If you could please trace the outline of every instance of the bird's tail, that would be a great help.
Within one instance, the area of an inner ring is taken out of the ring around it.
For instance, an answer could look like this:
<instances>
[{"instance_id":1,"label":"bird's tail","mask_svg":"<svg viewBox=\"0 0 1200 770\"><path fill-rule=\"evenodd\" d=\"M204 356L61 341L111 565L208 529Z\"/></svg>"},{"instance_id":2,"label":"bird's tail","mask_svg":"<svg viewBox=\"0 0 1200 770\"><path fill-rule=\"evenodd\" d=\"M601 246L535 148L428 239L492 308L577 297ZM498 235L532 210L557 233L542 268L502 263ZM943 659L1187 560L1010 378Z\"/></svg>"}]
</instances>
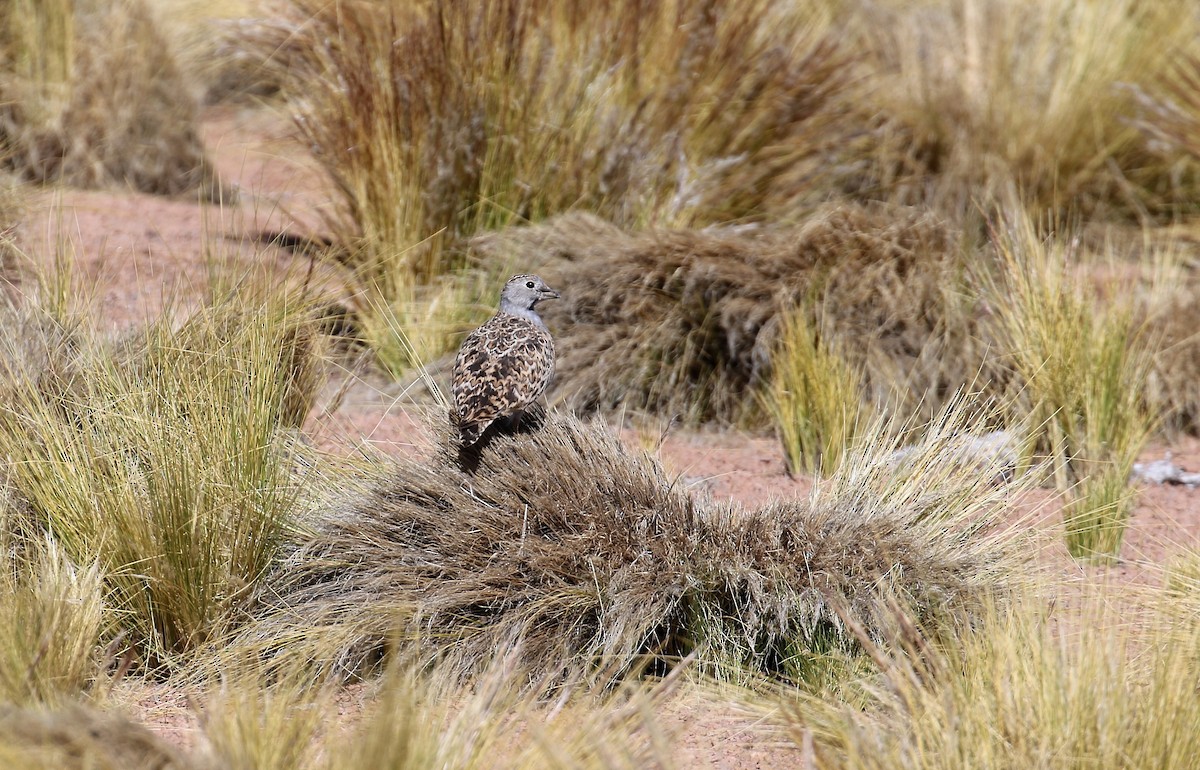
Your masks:
<instances>
[{"instance_id":1,"label":"bird's tail","mask_svg":"<svg viewBox=\"0 0 1200 770\"><path fill-rule=\"evenodd\" d=\"M464 420L457 409L452 408L449 415L451 428L458 433L460 441L459 447L468 448L477 443L490 424L491 420Z\"/></svg>"},{"instance_id":2,"label":"bird's tail","mask_svg":"<svg viewBox=\"0 0 1200 770\"><path fill-rule=\"evenodd\" d=\"M463 424L452 418L452 427L458 432L459 442L457 448L458 465L465 473L474 474L481 460L482 454L482 446L480 441L489 423L472 422Z\"/></svg>"},{"instance_id":3,"label":"bird's tail","mask_svg":"<svg viewBox=\"0 0 1200 770\"><path fill-rule=\"evenodd\" d=\"M482 436L487 427L487 422L471 422L457 425L459 432L462 447L466 448L472 446L477 443Z\"/></svg>"}]
</instances>

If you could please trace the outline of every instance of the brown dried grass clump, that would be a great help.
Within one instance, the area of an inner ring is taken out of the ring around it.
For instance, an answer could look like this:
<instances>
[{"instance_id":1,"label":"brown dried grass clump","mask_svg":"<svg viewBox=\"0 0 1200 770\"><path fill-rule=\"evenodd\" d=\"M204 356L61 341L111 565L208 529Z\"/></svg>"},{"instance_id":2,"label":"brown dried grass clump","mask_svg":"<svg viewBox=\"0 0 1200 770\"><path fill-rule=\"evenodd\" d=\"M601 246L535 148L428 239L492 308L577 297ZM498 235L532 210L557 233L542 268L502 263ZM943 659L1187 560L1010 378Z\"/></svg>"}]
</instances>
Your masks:
<instances>
[{"instance_id":1,"label":"brown dried grass clump","mask_svg":"<svg viewBox=\"0 0 1200 770\"><path fill-rule=\"evenodd\" d=\"M1097 3L1075 0L979 0L969 3L881 2L848 7L849 22L870 64L857 105L864 129L861 140L843 155L863 171L858 187L865 195L934 206L951 217L971 218L978 209L1003 203L1010 187L1020 188L1028 212L1039 215L1049 209L1133 221L1153 216L1167 220L1192 208L1199 180L1194 140L1179 135L1195 125L1195 98L1186 63L1196 57L1196 18L1190 3L1174 0L1150 4L1131 2Z\"/></svg>"},{"instance_id":2,"label":"brown dried grass clump","mask_svg":"<svg viewBox=\"0 0 1200 770\"><path fill-rule=\"evenodd\" d=\"M583 207L627 225L649 220L691 225L758 217L789 208L797 197L815 201L813 180L827 171L826 154L842 138L831 103L849 87L849 63L820 8L782 9L762 0L741 3L735 12L720 2L651 2L631 0L602 4L537 0L419 2L347 0L334 6L317 0L291 0L292 14L274 29L266 25L249 42L274 56L298 113L298 128L338 186L349 220L339 232L346 246L365 239L368 249L414 251L406 257L419 279L444 269L432 244L511 223Z\"/></svg>"},{"instance_id":3,"label":"brown dried grass clump","mask_svg":"<svg viewBox=\"0 0 1200 770\"><path fill-rule=\"evenodd\" d=\"M980 595L1001 585L1008 554L995 538L979 536L981 506L997 503L986 473L955 473L926 446L901 470L870 452L844 464L845 472L813 499L772 504L755 512L690 496L649 455L627 449L605 425L552 414L532 432L498 436L484 449L473 475L463 472L448 450L432 458L374 470L364 491L320 516L312 537L302 542L260 592L261 608L228 650L289 656L346 672L361 671L391 643L412 644L432 657L446 657L466 671L477 670L499 650L515 643L530 676L554 675L570 667L596 665L615 673L629 671L642 656L695 654L720 671L796 675L805 651L830 643L849 647L856 632L884 638L898 602L911 607L924 622L968 612Z\"/></svg>"},{"instance_id":4,"label":"brown dried grass clump","mask_svg":"<svg viewBox=\"0 0 1200 770\"><path fill-rule=\"evenodd\" d=\"M544 316L555 336L558 358L555 398L582 412L625 408L679 414L693 422L763 422L757 393L771 371L771 358L784 316L799 307L816 308L814 324L863 374L867 400L928 416L942 407L949 392L976 380L983 356L976 338L976 300L963 289L965 267L954 233L928 214L908 209L871 208L848 204L827 206L796 227L747 232L730 229L653 231L632 235L585 215L570 215L533 228L511 229L475 241L484 260L519 253L532 264L549 263L544 275L563 293L563 300L546 306Z\"/></svg>"},{"instance_id":5,"label":"brown dried grass clump","mask_svg":"<svg viewBox=\"0 0 1200 770\"><path fill-rule=\"evenodd\" d=\"M1147 377L1145 396L1149 412L1155 415L1165 429L1172 431L1200 432L1200 300L1200 286L1194 280L1185 282L1162 299L1158 305L1150 309L1146 327L1146 335L1157 349L1151 369Z\"/></svg>"},{"instance_id":6,"label":"brown dried grass clump","mask_svg":"<svg viewBox=\"0 0 1200 770\"><path fill-rule=\"evenodd\" d=\"M828 157L850 131L837 105L853 80L851 64L823 6L748 0L734 8L718 0L622 0L600 4L575 0L451 0L439 2L396 0L289 0L280 20L246 28L247 45L279 75L301 136L336 187L339 206L328 222L339 256L355 271L365 338L397 375L417 367L413 359L453 350L452 330L480 322L446 307L481 303L484 295L460 273L468 266L464 241L479 233L575 210L589 210L629 228L647 224L693 226L794 216L827 198L822 181L834 172Z\"/></svg>"},{"instance_id":7,"label":"brown dried grass clump","mask_svg":"<svg viewBox=\"0 0 1200 770\"><path fill-rule=\"evenodd\" d=\"M257 301L250 293L229 295L177 326L168 315L116 345L84 325L66 328L38 308L18 308L5 318L18 333L0 343L0 452L5 480L22 504L13 524L23 532L51 535L72 563L97 566L114 631L145 666L172 665L187 651L239 624L247 598L286 542L316 480L304 475L307 449L294 437L321 383L321 338L311 305L278 297Z\"/></svg>"},{"instance_id":8,"label":"brown dried grass clump","mask_svg":"<svg viewBox=\"0 0 1200 770\"><path fill-rule=\"evenodd\" d=\"M0 705L0 757L6 767L18 767L33 770L182 770L198 767L145 727L119 715L106 714L81 704L73 704L57 710L24 709L9 705Z\"/></svg>"},{"instance_id":9,"label":"brown dried grass clump","mask_svg":"<svg viewBox=\"0 0 1200 770\"><path fill-rule=\"evenodd\" d=\"M216 201L225 195L206 156L197 128L198 106L164 36L160 32L143 0L49 0L43 3L16 0L0 12L0 145L4 147L4 164L27 181L64 183L84 187L127 185L141 192L174 195L198 191L206 199Z\"/></svg>"}]
</instances>

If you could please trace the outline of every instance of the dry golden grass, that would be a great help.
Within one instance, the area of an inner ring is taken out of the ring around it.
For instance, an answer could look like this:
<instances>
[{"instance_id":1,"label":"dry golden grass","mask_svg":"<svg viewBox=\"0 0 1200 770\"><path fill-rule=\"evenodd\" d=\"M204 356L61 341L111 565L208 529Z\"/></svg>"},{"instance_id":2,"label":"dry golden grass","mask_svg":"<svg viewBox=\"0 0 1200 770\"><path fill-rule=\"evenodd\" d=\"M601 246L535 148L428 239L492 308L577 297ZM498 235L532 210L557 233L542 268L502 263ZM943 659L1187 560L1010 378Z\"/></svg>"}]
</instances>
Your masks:
<instances>
[{"instance_id":1,"label":"dry golden grass","mask_svg":"<svg viewBox=\"0 0 1200 770\"><path fill-rule=\"evenodd\" d=\"M688 422L763 423L757 392L768 380L784 311L807 302L820 310L829 339L863 375L865 402L927 417L943 406L948 393L977 379L985 354L977 334L980 299L965 287L965 266L953 232L934 218L917 211L846 204L823 207L795 228L770 228L749 233L731 229L658 230L629 234L586 215L569 215L536 227L511 229L477 239L474 245L484 261L519 254L532 263L546 263L542 273L563 293L563 300L547 306L543 314L555 336L558 356L555 399L577 411L632 409L682 415Z\"/></svg>"},{"instance_id":2,"label":"dry golden grass","mask_svg":"<svg viewBox=\"0 0 1200 770\"><path fill-rule=\"evenodd\" d=\"M746 671L798 677L810 646L848 644L848 624L881 637L898 600L928 618L969 614L982 594L1002 589L1020 560L1010 546L1017 531L984 535L983 529L1004 508L1009 490L991 485L998 472L959 467L945 459L947 440L970 423L949 415L899 466L890 451L897 446L876 434L808 501L783 502L754 511L692 498L648 456L626 449L606 427L554 415L530 432L498 437L483 451L472 474L460 471L456 455L383 466L367 473L359 491L317 517L314 536L302 540L260 590L256 620L240 632L225 654L271 655L285 667L294 660L309 661L319 670L349 673L367 671L389 645L410 646L468 672L477 671L496 649L516 642L520 667L538 679L580 666L597 666L609 676L627 673L645 657L695 654L721 676L740 677Z\"/></svg>"},{"instance_id":3,"label":"dry golden grass","mask_svg":"<svg viewBox=\"0 0 1200 770\"><path fill-rule=\"evenodd\" d=\"M187 80L142 0L37 0L16 0L0 9L0 138L5 165L27 181L63 183L86 187L127 186L143 192L171 195L190 193L213 201L230 194L218 185L197 133L198 108Z\"/></svg>"},{"instance_id":4,"label":"dry golden grass","mask_svg":"<svg viewBox=\"0 0 1200 770\"><path fill-rule=\"evenodd\" d=\"M882 652L883 675L865 683L866 707L849 710L808 696L792 703L787 720L798 743L815 736L819 768L972 768L1187 767L1200 747L1194 727L1200 719L1194 686L1197 628L1194 620L1181 626L1148 612L1146 618L1131 618L1125 605L1129 597L1094 589L1080 603L1048 609L1040 597L1027 596L1018 604L987 613L952 645L924 652L921 657ZM1152 607L1164 598L1148 598Z\"/></svg>"},{"instance_id":5,"label":"dry golden grass","mask_svg":"<svg viewBox=\"0 0 1200 770\"><path fill-rule=\"evenodd\" d=\"M764 405L774 421L791 473L803 472L827 475L839 466L845 453L854 441L862 420L861 376L829 342L825 331L817 329L807 310L801 309L783 317L776 350L772 353L772 375L764 396Z\"/></svg>"},{"instance_id":6,"label":"dry golden grass","mask_svg":"<svg viewBox=\"0 0 1200 770\"><path fill-rule=\"evenodd\" d=\"M228 103L249 104L276 96L280 88L279 75L268 65L272 52L258 50L244 43L249 30L277 11L279 4L266 0L144 0L169 42L181 69L204 104Z\"/></svg>"},{"instance_id":7,"label":"dry golden grass","mask_svg":"<svg viewBox=\"0 0 1200 770\"><path fill-rule=\"evenodd\" d=\"M512 665L513 650L494 650L494 660L470 683L461 682L454 671L438 664L424 668L397 661L371 687L363 712L351 718L343 716L334 701L336 691L302 677L265 682L254 670L237 673L227 671L221 686L204 699L203 729L216 765L231 770L355 770L359 768L478 768L590 770L672 767L663 736L653 715L673 682L622 687L614 692L602 692L580 680L557 683L554 701L537 699Z\"/></svg>"},{"instance_id":8,"label":"dry golden grass","mask_svg":"<svg viewBox=\"0 0 1200 770\"><path fill-rule=\"evenodd\" d=\"M342 210L330 225L367 298L364 315L383 309L392 320L438 314L423 294L440 291L436 279L467 266L463 239L477 233L577 209L589 210L628 226L650 222L693 225L794 215L822 200L813 181L829 171L823 155L840 139L835 102L849 83L849 71L822 10L800 5L785 9L757 0L728 15L714 3L625 1L603 5L526 0L432 3L294 0L287 20L260 28L251 42L277 62L301 135L335 183ZM371 340L378 349L390 343L382 337ZM367 323L385 327L387 318Z\"/></svg>"},{"instance_id":9,"label":"dry golden grass","mask_svg":"<svg viewBox=\"0 0 1200 770\"><path fill-rule=\"evenodd\" d=\"M584 208L626 224L648 221L700 224L765 215L769 187L790 178L794 196L820 171L817 158L832 140L815 129L831 121L822 109L847 83L845 71L820 9L779 9L761 1L741 6L737 15L722 13L714 3L628 1L596 8L589 4L511 0L483 3L344 2L332 8L306 0L295 4L295 20L282 31L311 42L283 58L300 114L299 128L338 184L350 219L343 232L348 246L360 236L369 247L401 252L418 280L440 272L453 253L440 256L449 239L509 223L539 219L572 208ZM730 186L745 191L741 201L725 195ZM733 185L728 177L748 177Z\"/></svg>"},{"instance_id":10,"label":"dry golden grass","mask_svg":"<svg viewBox=\"0 0 1200 770\"><path fill-rule=\"evenodd\" d=\"M1151 146L1168 158L1180 152L1185 158L1194 162L1200 155L1200 52L1189 49L1177 57L1162 75L1154 90L1134 87L1133 92L1143 113L1136 122L1137 127L1150 139Z\"/></svg>"},{"instance_id":11,"label":"dry golden grass","mask_svg":"<svg viewBox=\"0 0 1200 770\"><path fill-rule=\"evenodd\" d=\"M33 708L24 709L7 704L0 706L0 760L8 767L36 770L188 770L203 767L191 761L145 727L119 715L106 713L81 704L72 704L53 710Z\"/></svg>"},{"instance_id":12,"label":"dry golden grass","mask_svg":"<svg viewBox=\"0 0 1200 770\"><path fill-rule=\"evenodd\" d=\"M558 401L578 412L652 412L654 419L760 426L804 410L825 416L800 458L822 456L812 495L750 509L691 496L652 458L624 446L604 425L557 413L486 446L470 474L448 450L441 413L431 457L334 465L310 454L296 436L323 383L321 325L309 305L228 293L189 319L156 322L116 346L90 328L67 273L33 280L40 306L5 310L0 349L0 467L5 489L0 588L0 698L30 708L0 708L0 766L304 768L400 767L635 768L671 765L649 671L791 686L785 723L824 767L1037 767L1186 765L1197 753L1195 557L1173 570L1166 597L1087 595L1079 586L1041 586L1072 598L1055 609L1015 589L1036 569L1014 509L1030 483L1052 475L1074 499L1067 512L1076 553L1115 552L1129 502L1128 465L1156 420L1194 432L1200 412L1193 283L1178 265L1170 292L1126 281L1156 259L1149 224L1193 217L1200 147L1195 14L1182 3L1005 0L857 3L484 1L295 0L280 15L213 40L213 18L243 19L270 6L180 0L12 0L0 10L0 134L10 164L28 178L217 195L195 135L195 94L281 83L303 135L335 182L342 211L328 224L356 280L357 326L391 373L424 368L493 307L497 275L537 267L565 296L545 313L561 349ZM126 721L63 702L102 698L112 656L197 693L205 750L184 759ZM1029 428L1056 472L1044 476L974 439L999 423ZM350 725L339 713L338 675L368 677L365 715ZM1128 250L1088 239L1110 222L1143 222L1142 245ZM783 405L814 377L830 397ZM848 401L879 417L844 425ZM775 414L760 400L776 376ZM798 307L812 326L787 328ZM1048 210L1058 230L1034 229Z\"/></svg>"},{"instance_id":13,"label":"dry golden grass","mask_svg":"<svg viewBox=\"0 0 1200 770\"><path fill-rule=\"evenodd\" d=\"M860 183L866 193L914 202L925 201L956 218L1003 199L1009 186L1018 186L1030 211L1086 211L1098 216L1139 217L1187 212L1196 196L1196 154L1156 142L1147 125L1169 126L1172 121L1146 115L1145 104L1170 100L1170 79L1180 60L1196 56L1196 19L1188 2L1141 3L1128 1L1095 3L1072 0L971 0L965 3L901 2L866 5L848 12L873 58L861 102L877 124L870 138L856 149L868 158L875 157Z\"/></svg>"},{"instance_id":14,"label":"dry golden grass","mask_svg":"<svg viewBox=\"0 0 1200 770\"><path fill-rule=\"evenodd\" d=\"M65 330L57 320L30 308L10 310L6 323L21 333L7 338L0 362L5 400L0 412L0 454L6 459L5 476L20 504L13 524L21 531L51 535L69 558L82 566L98 563L106 600L128 646L148 665L166 664L234 622L257 580L261 578L303 504L303 477L296 464L304 449L287 430L304 418L319 380L315 377L313 316L301 305L277 299L260 304L233 296L224 304L202 310L177 329L165 318L122 345L102 345L86 327Z\"/></svg>"},{"instance_id":15,"label":"dry golden grass","mask_svg":"<svg viewBox=\"0 0 1200 770\"><path fill-rule=\"evenodd\" d=\"M1000 254L1000 280L991 293L998 321L997 336L1017 376L1019 412L1013 421L1028 420L1036 450L1048 457L1057 489L1067 495L1066 519L1069 549L1075 556L1116 558L1136 493L1129 481L1132 466L1155 426L1142 401L1155 351L1134 318L1134 300L1126 295L1103 302L1070 271L1079 257L1070 244L1040 235L1027 216L1012 214L995 240Z\"/></svg>"},{"instance_id":16,"label":"dry golden grass","mask_svg":"<svg viewBox=\"0 0 1200 770\"><path fill-rule=\"evenodd\" d=\"M25 543L8 533L0 566L0 588L6 597L0 604L0 701L25 706L44 704L55 705L78 696L89 688L100 675L103 664L101 645L112 621L104 604L101 576L97 563L80 567L72 564L52 537ZM16 513L8 509L11 504L6 502L3 519L6 530Z\"/></svg>"}]
</instances>

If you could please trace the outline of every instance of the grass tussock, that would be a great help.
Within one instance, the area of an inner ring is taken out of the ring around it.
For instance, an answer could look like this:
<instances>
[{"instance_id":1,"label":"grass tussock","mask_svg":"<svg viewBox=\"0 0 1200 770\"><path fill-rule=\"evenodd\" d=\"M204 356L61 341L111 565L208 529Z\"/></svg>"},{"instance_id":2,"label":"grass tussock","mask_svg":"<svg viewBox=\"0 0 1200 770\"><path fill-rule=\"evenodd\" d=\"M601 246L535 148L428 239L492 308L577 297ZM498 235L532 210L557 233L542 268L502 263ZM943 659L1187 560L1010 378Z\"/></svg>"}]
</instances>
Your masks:
<instances>
[{"instance_id":1,"label":"grass tussock","mask_svg":"<svg viewBox=\"0 0 1200 770\"><path fill-rule=\"evenodd\" d=\"M476 247L484 259L521 252L531 260L552 262L542 273L563 293L563 300L547 306L543 314L555 337L558 354L555 397L580 412L627 409L682 415L688 422L763 423L757 392L769 379L782 323L791 309L806 303L821 308L825 338L862 372L864 401L871 405L894 405L903 412L933 416L954 390L975 379L984 354L972 331L977 328L976 302L962 290L964 269L953 232L933 218L914 211L831 205L810 216L798 227L747 233L732 229L656 230L631 235L584 215L569 215L538 227L513 229L477 240Z\"/></svg>"},{"instance_id":2,"label":"grass tussock","mask_svg":"<svg viewBox=\"0 0 1200 770\"><path fill-rule=\"evenodd\" d=\"M202 766L189 760L148 729L120 715L104 713L82 704L70 704L54 710L27 708L6 704L0 707L0 759L6 767L23 768L30 770L191 770Z\"/></svg>"},{"instance_id":3,"label":"grass tussock","mask_svg":"<svg viewBox=\"0 0 1200 770\"><path fill-rule=\"evenodd\" d=\"M864 709L846 709L813 699L802 699L791 707L788 720L798 741L805 741L805 732L816 739L819 768L994 768L1161 767L1187 766L1200 748L1194 726L1200 717L1194 692L1196 628L1153 621L1140 626L1094 595L1073 608L1059 606L1052 611L1032 596L1013 606L988 612L956 641L917 663L902 654L890 655L882 678L865 688L870 700Z\"/></svg>"},{"instance_id":4,"label":"grass tussock","mask_svg":"<svg viewBox=\"0 0 1200 770\"><path fill-rule=\"evenodd\" d=\"M1128 480L1132 466L1154 426L1141 401L1153 360L1153 349L1138 327L1131 301L1115 298L1104 305L1071 271L1078 256L1067 242L1041 239L1028 219L1019 215L997 239L1003 278L994 291L1001 336L1021 385L1020 403L1032 426L1037 449L1048 456L1057 488L1068 495L1065 512L1068 546L1075 556L1113 557L1118 552L1136 493Z\"/></svg>"},{"instance_id":5,"label":"grass tussock","mask_svg":"<svg viewBox=\"0 0 1200 770\"><path fill-rule=\"evenodd\" d=\"M910 202L925 201L954 216L969 214L977 204L1001 202L1009 186L1019 186L1028 211L1085 211L1101 217L1132 218L1170 215L1187 210L1197 191L1196 155L1160 140L1162 134L1177 135L1179 123L1168 110L1154 110L1152 105L1176 105L1171 94L1178 91L1179 62L1195 56L1196 18L1189 3L1083 2L1076 0L974 0L964 3L887 3L853 19L873 57L862 100L878 124L859 153L875 160L861 182L865 192Z\"/></svg>"},{"instance_id":6,"label":"grass tussock","mask_svg":"<svg viewBox=\"0 0 1200 770\"><path fill-rule=\"evenodd\" d=\"M107 615L100 572L96 564L81 568L71 563L53 539L31 543L9 542L6 546L0 569L0 668L0 701L20 706L58 703L79 695L89 689L99 675L103 664L100 647L111 620ZM7 511L5 519L17 514Z\"/></svg>"},{"instance_id":7,"label":"grass tussock","mask_svg":"<svg viewBox=\"0 0 1200 770\"><path fill-rule=\"evenodd\" d=\"M923 615L967 613L981 592L1001 586L1014 557L1002 538L979 537L979 527L1003 505L1003 497L975 467L965 472L930 449L899 472L886 457L863 456L843 466L863 478L836 481L811 500L780 503L753 511L691 497L645 454L628 450L605 427L553 416L535 433L499 437L483 451L473 475L463 474L453 457L380 468L364 492L322 515L314 537L302 542L259 593L262 606L232 645L234 651L316 660L319 666L359 672L392 643L447 657L465 671L476 670L498 648L517 642L520 669L551 678L564 667L598 665L614 674L626 671L644 656L694 654L724 676L737 677L747 670L799 677L793 664L808 646L848 639L847 623L881 637L895 601L910 602Z\"/></svg>"},{"instance_id":8,"label":"grass tussock","mask_svg":"<svg viewBox=\"0 0 1200 770\"><path fill-rule=\"evenodd\" d=\"M0 139L5 166L25 180L44 183L63 183L84 187L127 186L142 192L169 195L196 193L209 200L219 200L224 194L206 157L197 129L198 111L187 80L143 0L14 0L0 8Z\"/></svg>"},{"instance_id":9,"label":"grass tussock","mask_svg":"<svg viewBox=\"0 0 1200 770\"><path fill-rule=\"evenodd\" d=\"M481 675L466 685L444 666L420 667L397 661L363 693L363 711L350 720L337 705L334 688L314 684L304 676L268 682L253 672L227 676L221 687L204 700L202 725L214 765L231 770L346 770L381 767L426 767L599 770L671 767L664 739L654 723L653 710L667 694L668 686L638 684L603 694L578 681L563 687L553 703L540 700L522 685L526 682L512 667L512 651L500 650Z\"/></svg>"},{"instance_id":10,"label":"grass tussock","mask_svg":"<svg viewBox=\"0 0 1200 770\"><path fill-rule=\"evenodd\" d=\"M1160 299L1146 310L1146 335L1155 342L1154 360L1146 382L1145 396L1148 410L1157 416L1161 426L1169 432L1196 435L1200 430L1200 314L1200 286L1187 274L1174 275L1170 288L1164 290Z\"/></svg>"},{"instance_id":11,"label":"grass tussock","mask_svg":"<svg viewBox=\"0 0 1200 770\"><path fill-rule=\"evenodd\" d=\"M771 379L763 397L783 447L789 472L829 474L839 466L860 427L862 404L860 389L861 377L814 327L805 310L799 310L785 316L779 334L780 340L772 358L773 367Z\"/></svg>"},{"instance_id":12,"label":"grass tussock","mask_svg":"<svg viewBox=\"0 0 1200 770\"><path fill-rule=\"evenodd\" d=\"M148 665L167 663L233 624L303 507L303 478L295 464L302 449L285 430L303 419L318 381L313 375L316 338L310 314L281 300L241 306L234 301L200 311L177 329L161 320L123 345L99 346L83 332L67 334L31 310L10 320L24 333L8 339L10 347L0 356L6 396L0 415L0 455L5 459L4 473L22 507L21 529L51 536L75 564L98 564L106 601L127 645Z\"/></svg>"},{"instance_id":13,"label":"grass tussock","mask_svg":"<svg viewBox=\"0 0 1200 770\"><path fill-rule=\"evenodd\" d=\"M426 284L465 265L464 239L477 233L583 208L627 226L652 222L697 225L792 213L814 203L812 180L826 171L823 155L837 140L837 112L828 108L850 80L825 13L816 6L783 8L757 0L730 13L718 3L626 1L604 5L521 0L433 3L294 0L289 21L260 29L256 45L276 56L301 134L336 185L343 212L331 225L367 293L389 304L410 300Z\"/></svg>"}]
</instances>

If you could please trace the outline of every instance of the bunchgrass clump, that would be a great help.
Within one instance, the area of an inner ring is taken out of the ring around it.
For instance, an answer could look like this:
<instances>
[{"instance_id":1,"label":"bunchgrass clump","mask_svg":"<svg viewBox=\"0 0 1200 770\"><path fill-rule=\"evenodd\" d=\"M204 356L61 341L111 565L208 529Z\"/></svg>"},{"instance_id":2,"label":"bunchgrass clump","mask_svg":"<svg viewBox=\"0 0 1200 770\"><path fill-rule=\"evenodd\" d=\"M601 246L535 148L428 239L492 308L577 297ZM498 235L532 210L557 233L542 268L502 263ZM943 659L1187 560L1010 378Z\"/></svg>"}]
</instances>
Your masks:
<instances>
[{"instance_id":1,"label":"bunchgrass clump","mask_svg":"<svg viewBox=\"0 0 1200 770\"><path fill-rule=\"evenodd\" d=\"M256 619L232 642L232 652L314 661L318 669L365 671L388 647L447 657L464 671L478 670L496 648L517 642L520 668L542 678L572 666L594 666L618 676L647 656L669 658L693 653L720 675L735 678L749 670L783 676L799 675L789 660L831 633L848 641L847 622L882 637L896 601L908 602L924 616L969 614L980 593L1003 586L1015 561L1004 535L981 535L1006 498L993 474L936 452L949 444L943 435L901 463L865 450L811 500L775 503L756 512L692 497L648 456L625 448L605 426L553 415L531 433L498 437L483 450L473 474L459 470L457 453L375 469L362 491L318 517L315 535L303 541L260 590Z\"/></svg>"},{"instance_id":2,"label":"bunchgrass clump","mask_svg":"<svg viewBox=\"0 0 1200 770\"><path fill-rule=\"evenodd\" d=\"M5 398L0 414L0 455L14 494L23 504L23 530L48 534L74 564L98 565L106 601L127 645L149 666L165 664L232 626L299 515L306 480L297 464L304 450L286 431L305 417L316 384L313 318L303 305L276 300L259 304L230 298L226 304L202 309L177 328L164 318L121 345L101 345L84 327L63 336L56 325L33 310L15 312L13 345L0 356Z\"/></svg>"},{"instance_id":3,"label":"bunchgrass clump","mask_svg":"<svg viewBox=\"0 0 1200 770\"><path fill-rule=\"evenodd\" d=\"M861 419L860 375L814 326L804 310L784 316L779 342L772 356L772 375L764 397L786 457L789 471L828 474L835 470L855 438Z\"/></svg>"},{"instance_id":4,"label":"bunchgrass clump","mask_svg":"<svg viewBox=\"0 0 1200 770\"><path fill-rule=\"evenodd\" d=\"M382 308L397 318L426 313L424 304L401 310L445 274L455 273L466 264L464 239L481 232L574 210L589 210L628 227L650 222L699 225L789 214L817 202L812 181L829 169L823 154L838 140L838 111L828 108L850 83L848 63L831 34L827 14L813 5L783 9L762 0L741 4L733 14L708 4L623 2L604 4L539 0L456 1L436 3L292 0L289 19L261 27L250 42L275 57L298 128L335 185L342 211L330 221L336 241L370 299L362 312Z\"/></svg>"},{"instance_id":5,"label":"bunchgrass clump","mask_svg":"<svg viewBox=\"0 0 1200 770\"><path fill-rule=\"evenodd\" d=\"M1161 622L1152 616L1131 618L1124 597L1093 593L1080 601L1049 609L1041 598L1030 595L1003 607L993 607L949 643L914 655L911 650L881 654L883 673L876 682L864 681L867 705L852 710L819 698L802 697L785 708L786 720L799 744L812 738L821 767L832 768L1042 768L1187 766L1200 748L1200 739L1192 728L1200 718L1200 702L1194 697L1196 626Z\"/></svg>"},{"instance_id":6,"label":"bunchgrass clump","mask_svg":"<svg viewBox=\"0 0 1200 770\"><path fill-rule=\"evenodd\" d=\"M1196 55L1196 20L1188 3L1177 0L1149 5L1135 2L1094 3L1077 0L979 0L968 3L884 3L850 16L872 54L872 74L863 80L864 123L873 126L872 139L857 148L859 162L875 156L860 182L869 195L930 204L958 218L1003 200L1010 185L1020 187L1026 211L1087 212L1100 216L1139 218L1185 211L1195 197L1198 178L1195 154L1161 141L1146 125L1173 131L1180 123L1147 106L1174 102L1169 78L1180 62Z\"/></svg>"},{"instance_id":7,"label":"bunchgrass clump","mask_svg":"<svg viewBox=\"0 0 1200 770\"><path fill-rule=\"evenodd\" d=\"M37 182L59 182L85 187L128 186L143 192L172 195L194 193L214 201L227 194L217 182L198 135L198 104L166 41L143 0L15 0L0 7L0 144L3 164L24 179Z\"/></svg>"},{"instance_id":8,"label":"bunchgrass clump","mask_svg":"<svg viewBox=\"0 0 1200 770\"><path fill-rule=\"evenodd\" d=\"M0 556L0 701L18 705L56 704L74 698L89 689L98 677L103 664L101 646L110 620L106 617L100 571L96 564L80 567L73 565L52 538L23 543L8 529L15 512L5 510L2 518L5 526L4 551Z\"/></svg>"},{"instance_id":9,"label":"bunchgrass clump","mask_svg":"<svg viewBox=\"0 0 1200 770\"><path fill-rule=\"evenodd\" d=\"M1056 487L1068 496L1064 513L1069 551L1077 557L1112 558L1118 552L1135 495L1127 478L1154 424L1141 403L1154 353L1137 326L1132 307L1117 297L1104 304L1072 274L1078 255L1067 242L1039 237L1029 219L1018 213L997 238L1001 277L993 292L999 325L998 333L1021 384L1020 404L1028 413L1036 449L1048 456Z\"/></svg>"},{"instance_id":10,"label":"bunchgrass clump","mask_svg":"<svg viewBox=\"0 0 1200 770\"><path fill-rule=\"evenodd\" d=\"M954 232L932 217L912 210L834 204L821 209L797 225L746 232L738 229L654 230L631 234L586 215L569 215L532 228L512 228L477 240L476 247L484 259L517 253L549 263L541 275L563 292L562 300L546 305L542 314L555 337L558 354L555 397L578 412L634 410L681 416L685 422L762 425L768 422L758 395L769 380L783 320L798 305L821 307L823 339L861 373L863 401L870 408L890 407L928 419L944 405L948 394L976 379L984 365L984 345L979 338L979 300L964 289L964 264Z\"/></svg>"}]
</instances>

